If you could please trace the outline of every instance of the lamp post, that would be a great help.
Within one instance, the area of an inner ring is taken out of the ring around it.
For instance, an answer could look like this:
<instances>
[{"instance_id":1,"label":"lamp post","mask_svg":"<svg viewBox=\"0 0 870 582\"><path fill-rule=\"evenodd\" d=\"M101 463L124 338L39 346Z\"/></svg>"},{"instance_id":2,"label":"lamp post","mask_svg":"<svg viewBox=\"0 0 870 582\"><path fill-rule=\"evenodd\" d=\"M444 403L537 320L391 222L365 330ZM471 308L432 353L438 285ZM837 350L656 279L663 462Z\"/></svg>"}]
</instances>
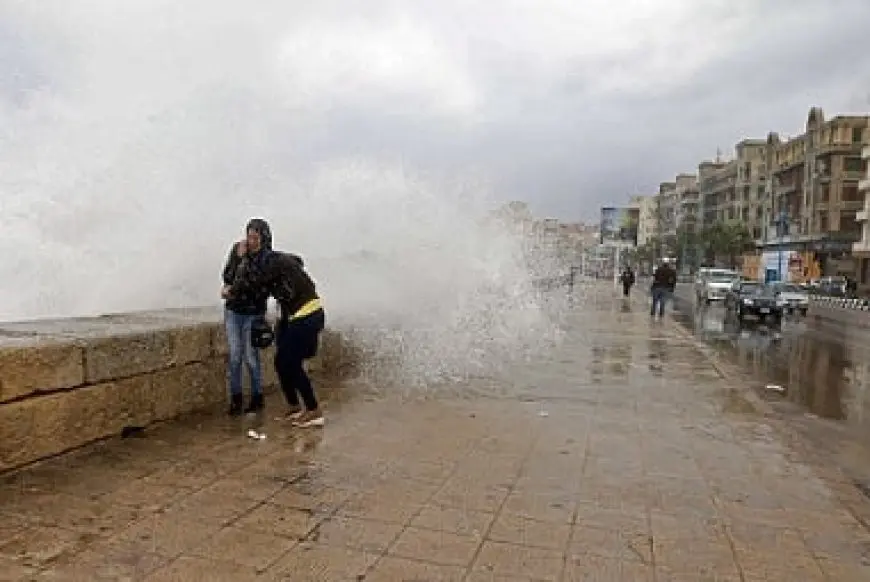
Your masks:
<instances>
[{"instance_id":1,"label":"lamp post","mask_svg":"<svg viewBox=\"0 0 870 582\"><path fill-rule=\"evenodd\" d=\"M784 210L780 209L775 223L777 227L777 232L779 240L778 251L778 259L777 280L780 281L783 279L782 273L783 263L783 252L784 238L786 233L788 222L787 216Z\"/></svg>"}]
</instances>

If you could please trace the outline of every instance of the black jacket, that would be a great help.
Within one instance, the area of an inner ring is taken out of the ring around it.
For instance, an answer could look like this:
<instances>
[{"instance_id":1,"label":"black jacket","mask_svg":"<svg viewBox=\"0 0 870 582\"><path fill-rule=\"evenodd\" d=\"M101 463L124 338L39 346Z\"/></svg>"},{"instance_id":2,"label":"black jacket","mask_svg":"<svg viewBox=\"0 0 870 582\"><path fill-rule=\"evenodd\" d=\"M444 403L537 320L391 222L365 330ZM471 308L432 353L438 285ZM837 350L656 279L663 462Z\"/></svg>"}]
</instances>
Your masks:
<instances>
[{"instance_id":1,"label":"black jacket","mask_svg":"<svg viewBox=\"0 0 870 582\"><path fill-rule=\"evenodd\" d=\"M245 269L250 270L264 261L266 254L272 251L272 238L270 226L265 220L256 218L250 220L246 226L246 231L255 230L260 233L261 243L261 250L257 253L240 256L237 251L238 243L234 243L231 248L222 273L222 278L225 285L232 286L240 269L245 265L251 263ZM267 308L268 294L253 290L242 293L236 293L228 296L225 302L226 308L236 313L247 315L265 315Z\"/></svg>"},{"instance_id":2,"label":"black jacket","mask_svg":"<svg viewBox=\"0 0 870 582\"><path fill-rule=\"evenodd\" d=\"M265 253L262 261L243 261L239 266L231 290L231 296L265 295L274 297L280 306L282 319L289 318L308 302L317 298L316 285L304 269L304 263L299 256L289 253L277 251L269 251Z\"/></svg>"},{"instance_id":3,"label":"black jacket","mask_svg":"<svg viewBox=\"0 0 870 582\"><path fill-rule=\"evenodd\" d=\"M664 289L672 292L675 288L677 278L676 271L668 265L661 265L654 271L652 286L653 289Z\"/></svg>"}]
</instances>

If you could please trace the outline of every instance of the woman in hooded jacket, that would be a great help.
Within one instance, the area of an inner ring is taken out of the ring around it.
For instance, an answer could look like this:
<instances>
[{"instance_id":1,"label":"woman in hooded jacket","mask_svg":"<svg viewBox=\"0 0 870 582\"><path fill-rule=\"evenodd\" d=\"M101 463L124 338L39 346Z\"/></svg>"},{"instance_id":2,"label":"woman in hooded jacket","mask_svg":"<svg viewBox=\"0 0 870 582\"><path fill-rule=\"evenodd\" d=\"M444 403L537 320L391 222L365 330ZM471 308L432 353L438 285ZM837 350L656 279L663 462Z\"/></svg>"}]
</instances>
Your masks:
<instances>
[{"instance_id":1,"label":"woman in hooded jacket","mask_svg":"<svg viewBox=\"0 0 870 582\"><path fill-rule=\"evenodd\" d=\"M256 321L263 318L266 312L268 295L253 288L245 293L229 293L239 270L255 269L262 264L272 248L272 238L270 226L264 219L255 218L249 221L246 227L246 238L233 244L224 267L222 278L224 284L221 294L225 301L225 325L229 351L228 381L230 396L229 414L235 416L245 413L256 413L264 408L262 372L259 351L252 345L251 330ZM246 365L250 378L251 397L248 406L244 408L244 399L242 391L242 369Z\"/></svg>"}]
</instances>

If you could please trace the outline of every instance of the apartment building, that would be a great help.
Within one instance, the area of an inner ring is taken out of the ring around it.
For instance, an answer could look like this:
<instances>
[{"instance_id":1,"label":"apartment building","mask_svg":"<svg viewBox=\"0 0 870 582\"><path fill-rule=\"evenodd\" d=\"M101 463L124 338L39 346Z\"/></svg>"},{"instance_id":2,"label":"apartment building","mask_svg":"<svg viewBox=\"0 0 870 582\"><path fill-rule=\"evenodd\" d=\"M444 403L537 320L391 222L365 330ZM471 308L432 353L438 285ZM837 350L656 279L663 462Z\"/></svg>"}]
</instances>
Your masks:
<instances>
[{"instance_id":1,"label":"apartment building","mask_svg":"<svg viewBox=\"0 0 870 582\"><path fill-rule=\"evenodd\" d=\"M709 178L710 193L715 207L715 217L713 222L726 222L738 220L741 214L736 194L737 172L738 168L737 161L731 160L723 164L721 168L714 172Z\"/></svg>"},{"instance_id":2,"label":"apartment building","mask_svg":"<svg viewBox=\"0 0 870 582\"><path fill-rule=\"evenodd\" d=\"M861 237L861 225L858 219L864 201L859 192L859 182L865 175L867 161L862 159L862 146L870 144L870 116L839 115L827 120L819 107L813 107L809 112L803 134L784 141L775 146L770 179L772 183L771 215L789 226L780 236L781 244L787 244L789 249L811 251L815 253L825 276L841 273L853 274L858 270L849 255Z\"/></svg>"},{"instance_id":3,"label":"apartment building","mask_svg":"<svg viewBox=\"0 0 870 582\"><path fill-rule=\"evenodd\" d=\"M657 201L656 196L639 196L636 203L639 210L638 225L638 236L637 245L642 246L648 244L657 234Z\"/></svg>"},{"instance_id":4,"label":"apartment building","mask_svg":"<svg viewBox=\"0 0 870 582\"><path fill-rule=\"evenodd\" d=\"M702 219L700 208L700 198L697 175L691 174L677 174L675 181L675 230L693 233L699 232Z\"/></svg>"},{"instance_id":5,"label":"apartment building","mask_svg":"<svg viewBox=\"0 0 870 582\"><path fill-rule=\"evenodd\" d=\"M720 161L702 161L698 167L698 180L699 200L701 220L701 228L707 228L717 221L718 204L716 193L713 188L715 175L725 166L725 163Z\"/></svg>"},{"instance_id":6,"label":"apartment building","mask_svg":"<svg viewBox=\"0 0 870 582\"><path fill-rule=\"evenodd\" d=\"M657 236L660 238L676 235L676 182L663 182L659 184L659 189L656 199Z\"/></svg>"},{"instance_id":7,"label":"apartment building","mask_svg":"<svg viewBox=\"0 0 870 582\"><path fill-rule=\"evenodd\" d=\"M762 241L764 234L765 214L764 210L767 181L767 166L766 161L767 139L744 139L735 145L735 161L737 171L735 185L735 212L755 240Z\"/></svg>"},{"instance_id":8,"label":"apartment building","mask_svg":"<svg viewBox=\"0 0 870 582\"><path fill-rule=\"evenodd\" d=\"M862 286L870 285L870 146L864 146L861 151L865 166L865 176L858 184L859 195L863 197L863 208L857 213L856 218L861 227L861 238L853 244L852 251L857 263L857 279Z\"/></svg>"}]
</instances>

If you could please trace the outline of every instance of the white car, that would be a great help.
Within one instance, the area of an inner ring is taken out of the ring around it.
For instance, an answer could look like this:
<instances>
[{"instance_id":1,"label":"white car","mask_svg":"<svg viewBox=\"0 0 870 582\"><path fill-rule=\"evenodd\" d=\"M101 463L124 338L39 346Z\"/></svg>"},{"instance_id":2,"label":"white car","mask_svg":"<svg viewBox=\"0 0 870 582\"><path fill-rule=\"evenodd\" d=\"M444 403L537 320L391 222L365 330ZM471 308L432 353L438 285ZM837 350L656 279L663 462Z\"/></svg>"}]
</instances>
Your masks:
<instances>
[{"instance_id":1,"label":"white car","mask_svg":"<svg viewBox=\"0 0 870 582\"><path fill-rule=\"evenodd\" d=\"M719 300L724 297L724 293L719 293L722 284L721 282L726 279L730 281L739 279L739 274L731 270L715 268L705 268L699 269L698 276L695 282L695 293L699 301L704 301L711 290L713 293L713 301ZM708 288L708 282L715 281L717 283L713 285L712 289Z\"/></svg>"},{"instance_id":2,"label":"white car","mask_svg":"<svg viewBox=\"0 0 870 582\"><path fill-rule=\"evenodd\" d=\"M784 283L774 283L772 286L776 294L777 305L782 308L784 312L799 312L804 315L807 313L809 302L809 294L806 289L796 284Z\"/></svg>"},{"instance_id":3,"label":"white car","mask_svg":"<svg viewBox=\"0 0 870 582\"><path fill-rule=\"evenodd\" d=\"M724 300L727 293L731 288L735 281L740 280L736 274L730 273L729 274L709 275L705 280L700 294L699 299L709 305L714 302Z\"/></svg>"}]
</instances>

